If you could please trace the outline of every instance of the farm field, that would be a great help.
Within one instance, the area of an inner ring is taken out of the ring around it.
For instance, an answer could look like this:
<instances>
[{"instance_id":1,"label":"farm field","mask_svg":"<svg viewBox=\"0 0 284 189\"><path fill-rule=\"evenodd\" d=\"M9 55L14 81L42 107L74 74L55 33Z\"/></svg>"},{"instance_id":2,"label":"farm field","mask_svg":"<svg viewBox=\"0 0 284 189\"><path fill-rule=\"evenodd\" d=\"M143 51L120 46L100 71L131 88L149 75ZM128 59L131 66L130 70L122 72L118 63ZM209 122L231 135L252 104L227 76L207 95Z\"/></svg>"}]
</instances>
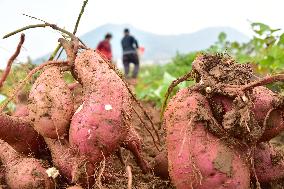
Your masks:
<instances>
[{"instance_id":1,"label":"farm field","mask_svg":"<svg viewBox=\"0 0 284 189\"><path fill-rule=\"evenodd\" d=\"M113 189L121 188L130 189L216 189L280 189L284 188L284 60L284 31L260 22L250 22L252 37L245 42L231 41L225 32L221 32L210 47L186 53L177 52L168 63L145 65L141 62L138 78L124 77L124 70L120 70L98 50L90 47L77 36L80 19L89 0L84 0L73 31L28 15L28 17L39 22L9 32L2 38L18 37L19 41L7 62L6 68L0 71L0 189L50 189L57 188L80 189L84 188ZM39 29L48 28L61 34L57 46L45 62L37 63L30 59L20 63L17 59L25 48L25 44L29 38L24 33L35 28ZM139 55L142 60L143 52Z\"/></svg>"}]
</instances>

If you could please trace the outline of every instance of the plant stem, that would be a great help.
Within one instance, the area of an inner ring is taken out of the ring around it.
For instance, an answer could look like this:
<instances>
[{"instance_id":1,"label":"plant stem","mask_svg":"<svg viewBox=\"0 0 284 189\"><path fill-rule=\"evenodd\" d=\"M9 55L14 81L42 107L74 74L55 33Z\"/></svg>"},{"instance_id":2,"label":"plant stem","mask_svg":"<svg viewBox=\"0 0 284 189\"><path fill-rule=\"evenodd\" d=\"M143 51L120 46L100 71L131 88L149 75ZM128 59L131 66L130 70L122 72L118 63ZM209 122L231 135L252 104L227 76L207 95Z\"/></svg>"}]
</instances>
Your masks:
<instances>
[{"instance_id":1,"label":"plant stem","mask_svg":"<svg viewBox=\"0 0 284 189\"><path fill-rule=\"evenodd\" d=\"M7 63L7 65L5 70L0 81L0 88L2 87L10 72L12 65L12 64L19 54L22 46L25 40L25 35L22 33L21 35L20 42L19 42L15 52L10 58Z\"/></svg>"}]
</instances>

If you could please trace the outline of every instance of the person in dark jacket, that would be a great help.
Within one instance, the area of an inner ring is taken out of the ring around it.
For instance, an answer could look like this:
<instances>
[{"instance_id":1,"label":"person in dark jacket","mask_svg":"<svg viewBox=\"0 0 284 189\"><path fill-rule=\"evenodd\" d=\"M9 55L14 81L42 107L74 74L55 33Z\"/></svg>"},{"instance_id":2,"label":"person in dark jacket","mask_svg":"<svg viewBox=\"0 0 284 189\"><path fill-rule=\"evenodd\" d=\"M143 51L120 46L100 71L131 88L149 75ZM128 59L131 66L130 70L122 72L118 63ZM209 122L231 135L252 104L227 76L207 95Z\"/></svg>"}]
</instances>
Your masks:
<instances>
[{"instance_id":1,"label":"person in dark jacket","mask_svg":"<svg viewBox=\"0 0 284 189\"><path fill-rule=\"evenodd\" d=\"M98 53L101 53L104 57L105 58L109 61L111 62L112 60L112 54L110 41L112 37L113 36L109 33L108 32L105 36L105 39L103 41L99 42L98 46L97 46L96 50L100 52Z\"/></svg>"},{"instance_id":2,"label":"person in dark jacket","mask_svg":"<svg viewBox=\"0 0 284 189\"><path fill-rule=\"evenodd\" d=\"M134 64L134 68L132 76L132 78L137 78L137 77L139 70L139 60L137 52L138 47L139 48L137 40L131 35L130 34L129 29L124 29L124 36L121 42L123 53L123 62L125 73L126 78L128 78L129 71L129 67L130 63L132 63Z\"/></svg>"}]
</instances>

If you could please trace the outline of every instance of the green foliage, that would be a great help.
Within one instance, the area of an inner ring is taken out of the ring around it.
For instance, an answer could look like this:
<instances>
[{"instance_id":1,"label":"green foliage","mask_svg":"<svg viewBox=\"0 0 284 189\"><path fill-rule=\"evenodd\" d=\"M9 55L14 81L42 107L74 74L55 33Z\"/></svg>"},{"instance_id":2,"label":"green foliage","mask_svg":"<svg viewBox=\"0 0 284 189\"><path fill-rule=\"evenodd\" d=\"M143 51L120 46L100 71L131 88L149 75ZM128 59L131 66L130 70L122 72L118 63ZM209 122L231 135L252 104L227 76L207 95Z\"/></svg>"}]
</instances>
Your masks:
<instances>
[{"instance_id":1,"label":"green foliage","mask_svg":"<svg viewBox=\"0 0 284 189\"><path fill-rule=\"evenodd\" d=\"M196 56L195 52L187 54L178 54L174 57L170 63L163 65L156 65L144 67L141 70L137 84L135 90L137 95L139 99L142 99L148 101L154 101L159 108L163 102L164 97L170 84L177 78L191 71L191 64ZM188 81L179 84L176 90L174 90L173 94L179 89L186 87L193 84L193 81Z\"/></svg>"},{"instance_id":2,"label":"green foliage","mask_svg":"<svg viewBox=\"0 0 284 189\"><path fill-rule=\"evenodd\" d=\"M204 50L205 52L214 53L227 53L234 57L239 63L251 62L256 73L260 75L264 75L272 73L282 73L284 66L284 33L265 24L261 23L252 23L251 27L254 34L251 40L245 43L233 42L228 41L226 33L222 32L218 37L217 41L209 48ZM187 54L182 54L178 53L168 64L160 65L142 66L135 90L139 99L150 101L154 101L159 106L163 103L164 97L171 82L177 78L191 71L191 65L198 52L191 52ZM29 71L36 67L30 61L27 63L18 65L14 65L4 85L0 91L3 99L11 94L20 81L26 77ZM195 81L187 81L180 84L174 89L173 94L179 89L192 85ZM25 86L24 91L30 91L31 85L39 74L38 72ZM71 83L75 80L68 71L64 76L67 83ZM276 90L280 90L283 86L279 85L271 85L270 87ZM13 108L13 103L8 107Z\"/></svg>"},{"instance_id":3,"label":"green foliage","mask_svg":"<svg viewBox=\"0 0 284 189\"><path fill-rule=\"evenodd\" d=\"M258 74L262 75L272 73L278 73L283 71L284 65L284 34L278 29L273 29L267 25L262 23L252 23L251 27L254 32L254 35L252 39L246 43L241 44L237 42L230 42L226 40L226 35L224 39L224 34L221 33L219 36L219 40L206 51L213 52L226 52L231 55L241 63L250 62L255 65L255 70Z\"/></svg>"},{"instance_id":4,"label":"green foliage","mask_svg":"<svg viewBox=\"0 0 284 189\"><path fill-rule=\"evenodd\" d=\"M63 77L67 84L68 83L69 84L74 82L75 80L72 75L70 71L66 72L65 71Z\"/></svg>"},{"instance_id":5,"label":"green foliage","mask_svg":"<svg viewBox=\"0 0 284 189\"><path fill-rule=\"evenodd\" d=\"M284 63L284 33L281 33L280 29L274 29L267 25L262 23L252 23L251 27L254 34L251 40L245 43L233 42L228 41L226 33L222 32L219 34L218 39L210 48L204 50L205 52L214 53L227 53L234 57L238 62L242 63L251 62L256 74L261 75L279 73L283 73ZM136 89L137 96L141 99L154 101L159 106L161 105L168 87L173 80L183 75L191 70L191 64L195 57L197 52L186 54L178 54L173 58L171 62L165 65L157 65L144 67L140 75ZM275 90L280 90L284 87L280 85L270 85L269 87ZM181 88L193 84L192 80L191 82L182 83L177 88ZM176 93L177 89L174 90Z\"/></svg>"}]
</instances>

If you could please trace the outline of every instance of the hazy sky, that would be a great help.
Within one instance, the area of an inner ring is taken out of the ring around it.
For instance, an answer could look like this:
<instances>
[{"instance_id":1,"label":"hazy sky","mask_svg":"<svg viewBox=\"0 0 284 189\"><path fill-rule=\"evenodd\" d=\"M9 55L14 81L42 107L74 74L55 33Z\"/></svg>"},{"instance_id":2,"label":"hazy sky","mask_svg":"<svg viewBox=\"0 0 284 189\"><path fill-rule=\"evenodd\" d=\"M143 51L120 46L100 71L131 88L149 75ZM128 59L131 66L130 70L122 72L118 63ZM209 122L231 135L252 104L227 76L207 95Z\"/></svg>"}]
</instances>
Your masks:
<instances>
[{"instance_id":1,"label":"hazy sky","mask_svg":"<svg viewBox=\"0 0 284 189\"><path fill-rule=\"evenodd\" d=\"M197 0L193 1L187 0L102 0L89 0L89 2L79 26L78 35L83 34L94 28L107 23L127 23L144 30L160 34L174 34L194 32L205 27L216 26L230 26L250 36L251 34L248 20L252 21L263 22L275 28L284 28L284 13L283 9L284 1L278 0ZM21 15L23 13L29 14L55 24L68 30L72 31L83 0L0 0L0 20L1 24L0 31L0 36L21 27L39 22ZM35 29L26 33L26 41L24 45L25 48L18 59L22 59L29 55L34 58L53 50L56 45L57 39L60 35L56 32L49 29ZM14 50L18 42L19 35L0 41L0 68L4 66L7 60Z\"/></svg>"}]
</instances>

